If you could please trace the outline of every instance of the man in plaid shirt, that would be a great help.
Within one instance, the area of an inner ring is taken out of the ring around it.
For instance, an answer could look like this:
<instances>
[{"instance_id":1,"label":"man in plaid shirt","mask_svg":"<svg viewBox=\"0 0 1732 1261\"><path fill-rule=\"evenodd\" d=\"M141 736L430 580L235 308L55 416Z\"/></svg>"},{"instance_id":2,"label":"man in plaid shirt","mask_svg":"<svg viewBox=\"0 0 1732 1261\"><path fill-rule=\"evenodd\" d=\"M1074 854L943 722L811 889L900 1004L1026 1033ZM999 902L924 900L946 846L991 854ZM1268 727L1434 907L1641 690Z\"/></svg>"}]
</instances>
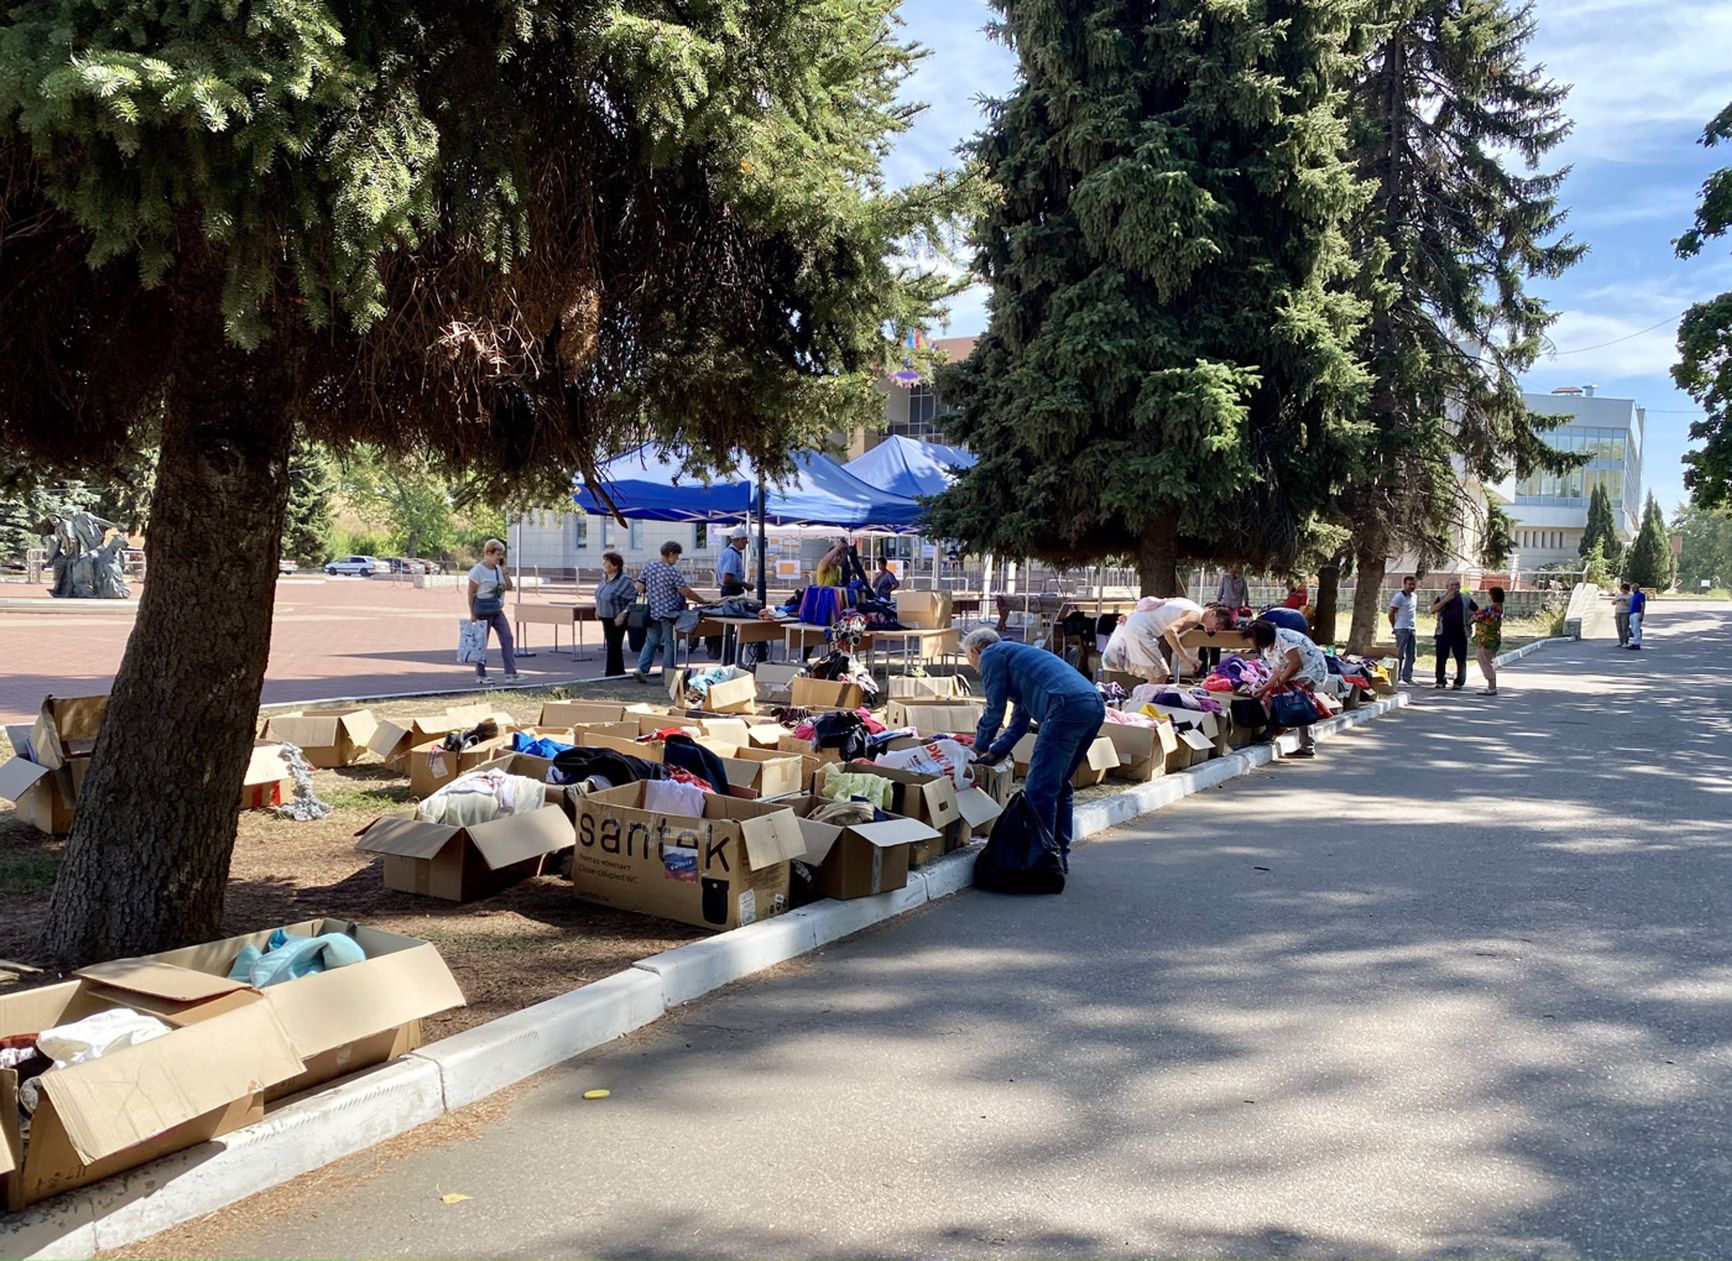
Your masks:
<instances>
[{"instance_id":1,"label":"man in plaid shirt","mask_svg":"<svg viewBox=\"0 0 1732 1261\"><path fill-rule=\"evenodd\" d=\"M648 604L649 621L643 647L634 676L640 683L649 683L648 672L653 665L658 651L665 646L664 670L674 666L676 648L675 625L678 615L685 610L687 599L701 604L701 597L685 584L676 564L683 550L679 543L670 540L660 548L661 560L645 565L637 579L638 590Z\"/></svg>"}]
</instances>

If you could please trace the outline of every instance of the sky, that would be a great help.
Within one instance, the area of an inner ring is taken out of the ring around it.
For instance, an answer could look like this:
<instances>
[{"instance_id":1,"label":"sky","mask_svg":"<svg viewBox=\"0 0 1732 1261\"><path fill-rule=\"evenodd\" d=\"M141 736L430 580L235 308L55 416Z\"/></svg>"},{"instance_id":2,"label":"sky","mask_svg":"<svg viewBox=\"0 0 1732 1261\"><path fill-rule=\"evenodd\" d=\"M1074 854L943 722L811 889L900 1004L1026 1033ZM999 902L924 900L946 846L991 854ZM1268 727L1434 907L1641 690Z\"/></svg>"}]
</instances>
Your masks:
<instances>
[{"instance_id":1,"label":"sky","mask_svg":"<svg viewBox=\"0 0 1732 1261\"><path fill-rule=\"evenodd\" d=\"M1570 234L1591 249L1565 276L1529 286L1560 315L1550 334L1552 349L1522 382L1531 391L1594 383L1602 396L1631 397L1648 409L1644 479L1668 515L1685 499L1681 463L1690 423L1701 410L1670 381L1678 316L1691 304L1732 288L1732 250L1722 239L1688 262L1675 258L1671 242L1690 225L1702 182L1713 169L1732 163L1732 146L1709 151L1698 143L1704 124L1732 99L1725 50L1732 47L1732 4L1725 0L1536 0L1537 31L1528 56L1572 89L1565 108L1575 124L1571 136L1547 157L1544 169L1572 168L1561 194ZM898 184L959 163L954 150L985 123L979 99L1007 94L1015 84L1015 58L983 33L991 12L984 0L906 0L901 9L906 35L931 51L908 86L908 96L929 106L893 152L887 172ZM941 335L975 335L986 324L984 293L976 288L955 301Z\"/></svg>"}]
</instances>

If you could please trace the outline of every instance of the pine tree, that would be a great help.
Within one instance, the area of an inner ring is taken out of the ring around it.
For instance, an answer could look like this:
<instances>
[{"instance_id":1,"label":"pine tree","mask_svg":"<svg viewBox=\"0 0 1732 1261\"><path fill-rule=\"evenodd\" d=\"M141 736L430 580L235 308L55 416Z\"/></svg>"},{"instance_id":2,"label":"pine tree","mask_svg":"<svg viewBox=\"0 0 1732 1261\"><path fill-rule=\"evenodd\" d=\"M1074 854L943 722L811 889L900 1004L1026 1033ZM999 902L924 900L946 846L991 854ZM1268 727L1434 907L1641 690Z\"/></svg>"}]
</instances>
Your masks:
<instances>
[{"instance_id":1,"label":"pine tree","mask_svg":"<svg viewBox=\"0 0 1732 1261\"><path fill-rule=\"evenodd\" d=\"M1549 80L1526 57L1534 26L1531 4L1497 0L1375 0L1366 18L1372 46L1351 100L1353 153L1375 192L1353 229L1363 294L1371 308L1362 350L1373 377L1369 415L1376 428L1364 477L1346 496L1359 577L1349 644L1363 651L1374 638L1383 613L1380 591L1389 554L1407 547L1423 550L1470 522L1464 478L1487 484L1538 468L1562 470L1580 461L1547 447L1542 431L1563 422L1528 414L1517 376L1532 364L1554 315L1525 288L1529 279L1557 276L1584 252L1560 232L1557 192L1567 172L1536 173L1537 164L1570 130L1561 109L1568 89Z\"/></svg>"},{"instance_id":2,"label":"pine tree","mask_svg":"<svg viewBox=\"0 0 1732 1261\"><path fill-rule=\"evenodd\" d=\"M1358 205L1362 190L1343 157L1342 92L1353 67L1344 50L1355 6L1345 0L1176 0L1151 7L1111 0L996 0L1000 34L1018 53L1022 79L1013 95L995 104L973 151L995 194L976 228L977 270L992 286L990 325L967 360L940 370L938 389L958 410L946 428L980 458L934 506L933 529L979 550L1072 563L1134 555L1145 592L1172 593L1180 555L1223 556L1288 568L1350 459L1363 376L1349 351L1361 310L1336 284L1350 269L1339 225Z\"/></svg>"},{"instance_id":3,"label":"pine tree","mask_svg":"<svg viewBox=\"0 0 1732 1261\"><path fill-rule=\"evenodd\" d=\"M310 568L325 562L330 553L332 528L332 498L336 488L336 481L329 459L314 445L303 442L296 445L289 462L289 488L282 542L282 554Z\"/></svg>"},{"instance_id":4,"label":"pine tree","mask_svg":"<svg viewBox=\"0 0 1732 1261\"><path fill-rule=\"evenodd\" d=\"M1654 497L1651 493L1647 498L1641 527L1629 551L1624 568L1624 576L1631 582L1656 591L1668 590L1673 583L1674 567L1669 537L1662 514Z\"/></svg>"},{"instance_id":5,"label":"pine tree","mask_svg":"<svg viewBox=\"0 0 1732 1261\"><path fill-rule=\"evenodd\" d=\"M67 962L114 957L211 937L218 927L263 673L297 430L344 450L363 442L432 461L447 476L556 500L614 450L652 438L684 444L704 463L748 455L773 468L806 441L882 413L874 386L901 330L930 318L950 282L899 266L898 248L940 232L966 193L954 179L890 189L881 168L889 143L917 111L899 96L919 52L896 39L896 0L456 0L434 4L14 0L0 28L0 449L62 464L119 462L149 434L161 437L150 515L151 569L57 879L45 952Z\"/></svg>"},{"instance_id":6,"label":"pine tree","mask_svg":"<svg viewBox=\"0 0 1732 1261\"><path fill-rule=\"evenodd\" d=\"M1679 362L1671 371L1676 384L1702 406L1707 415L1691 424L1690 437L1703 445L1684 454L1685 482L1698 506L1708 509L1732 504L1732 290L1686 310L1678 330ZM1732 166L1715 171L1704 183L1694 226L1678 239L1675 250L1680 258L1695 257L1709 240L1722 237L1732 228ZM1728 105L1706 128L1700 142L1709 148L1732 139L1732 105Z\"/></svg>"}]
</instances>

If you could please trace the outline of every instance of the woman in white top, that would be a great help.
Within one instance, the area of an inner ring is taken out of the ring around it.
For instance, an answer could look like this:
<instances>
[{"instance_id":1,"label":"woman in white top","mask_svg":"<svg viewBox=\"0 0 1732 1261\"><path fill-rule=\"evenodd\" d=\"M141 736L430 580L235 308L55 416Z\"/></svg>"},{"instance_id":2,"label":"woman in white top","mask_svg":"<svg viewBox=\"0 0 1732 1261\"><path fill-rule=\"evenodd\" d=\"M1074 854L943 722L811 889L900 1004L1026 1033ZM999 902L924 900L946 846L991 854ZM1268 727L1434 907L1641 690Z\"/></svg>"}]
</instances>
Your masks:
<instances>
[{"instance_id":1,"label":"woman in white top","mask_svg":"<svg viewBox=\"0 0 1732 1261\"><path fill-rule=\"evenodd\" d=\"M1271 678L1254 694L1268 706L1270 695L1286 686L1310 692L1325 683L1329 674L1326 658L1321 649L1306 635L1260 619L1252 623L1248 633L1272 671ZM1300 746L1296 756L1315 757L1315 743L1310 724L1299 725Z\"/></svg>"},{"instance_id":2,"label":"woman in white top","mask_svg":"<svg viewBox=\"0 0 1732 1261\"><path fill-rule=\"evenodd\" d=\"M1203 608L1183 597L1166 598L1146 597L1138 603L1137 610L1122 620L1109 639L1101 660L1107 668L1138 675L1152 682L1163 681L1171 675L1171 669L1160 648L1164 639L1170 647L1173 660L1181 663L1186 671L1197 670L1199 661L1182 646L1181 637L1185 632L1202 624Z\"/></svg>"},{"instance_id":3,"label":"woman in white top","mask_svg":"<svg viewBox=\"0 0 1732 1261\"><path fill-rule=\"evenodd\" d=\"M471 619L485 623L498 637L505 671L504 680L508 683L519 681L510 622L503 610L505 593L511 589L511 580L505 564L507 546L499 539L490 539L485 542L482 560L468 572L467 597ZM484 686L487 681L485 651L482 658L476 664L476 678Z\"/></svg>"}]
</instances>

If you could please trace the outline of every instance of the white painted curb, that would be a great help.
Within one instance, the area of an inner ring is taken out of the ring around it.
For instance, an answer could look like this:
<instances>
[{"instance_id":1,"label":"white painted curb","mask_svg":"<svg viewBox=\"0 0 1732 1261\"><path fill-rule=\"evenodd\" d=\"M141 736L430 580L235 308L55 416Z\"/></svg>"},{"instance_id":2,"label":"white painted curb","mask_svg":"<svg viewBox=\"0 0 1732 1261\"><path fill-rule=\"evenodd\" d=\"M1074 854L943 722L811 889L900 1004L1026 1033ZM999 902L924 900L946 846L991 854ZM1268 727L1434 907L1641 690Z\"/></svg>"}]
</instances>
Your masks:
<instances>
[{"instance_id":1,"label":"white painted curb","mask_svg":"<svg viewBox=\"0 0 1732 1261\"><path fill-rule=\"evenodd\" d=\"M427 1046L402 1060L284 1108L259 1124L0 1219L0 1256L28 1259L89 1256L98 1249L116 1249L283 1183L315 1168L361 1151L650 1024L667 1011L771 967L970 887L979 842L911 872L906 889L865 899L825 901L652 956L614 975ZM1266 765L1297 749L1297 734L1289 734L1075 808L1075 837L1081 841ZM1407 693L1368 702L1314 726L1315 737L1323 741L1409 704ZM1549 645L1573 640L1541 640L1496 659L1500 667Z\"/></svg>"}]
</instances>

